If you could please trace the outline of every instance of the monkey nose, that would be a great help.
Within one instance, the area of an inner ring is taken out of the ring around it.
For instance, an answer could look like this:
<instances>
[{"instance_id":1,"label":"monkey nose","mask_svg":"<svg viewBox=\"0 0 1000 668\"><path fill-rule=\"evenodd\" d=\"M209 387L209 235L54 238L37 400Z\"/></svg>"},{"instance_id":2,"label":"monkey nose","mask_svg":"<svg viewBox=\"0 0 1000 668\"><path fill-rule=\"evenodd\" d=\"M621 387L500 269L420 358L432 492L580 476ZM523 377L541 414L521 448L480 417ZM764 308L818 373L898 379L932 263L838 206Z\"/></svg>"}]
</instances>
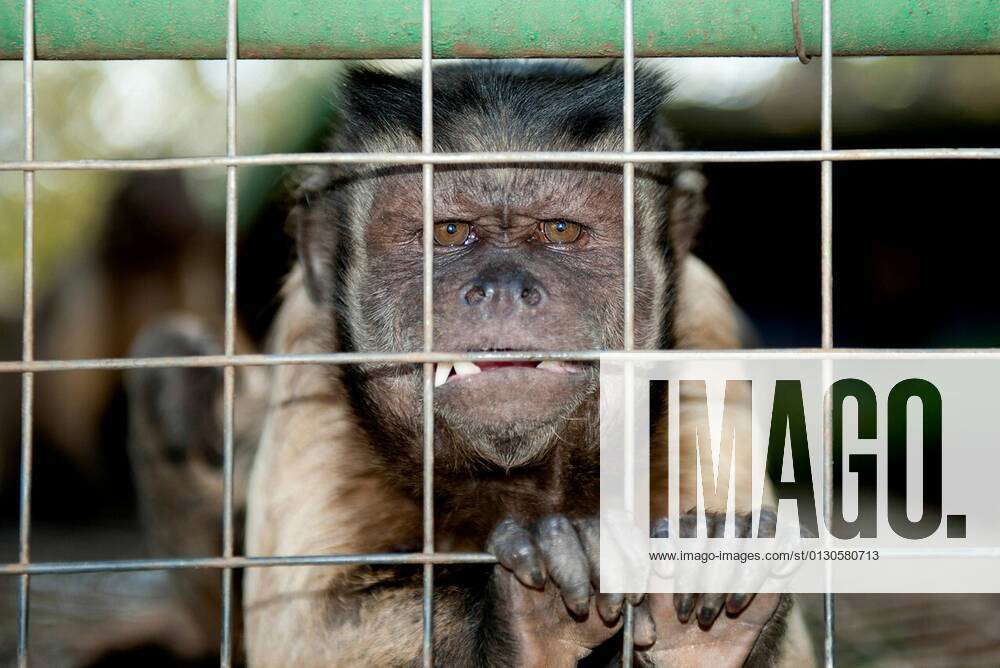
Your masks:
<instances>
[{"instance_id":1,"label":"monkey nose","mask_svg":"<svg viewBox=\"0 0 1000 668\"><path fill-rule=\"evenodd\" d=\"M485 289L482 286L474 285L465 292L464 299L467 304L471 306L477 306L487 299L487 294Z\"/></svg>"},{"instance_id":2,"label":"monkey nose","mask_svg":"<svg viewBox=\"0 0 1000 668\"><path fill-rule=\"evenodd\" d=\"M536 287L523 287L520 296L520 300L525 304L529 306L538 306L542 300L542 292Z\"/></svg>"},{"instance_id":3,"label":"monkey nose","mask_svg":"<svg viewBox=\"0 0 1000 668\"><path fill-rule=\"evenodd\" d=\"M543 304L546 298L545 289L535 280L518 278L513 280L486 280L478 279L460 288L459 293L461 302L468 306L482 309L511 308L536 308Z\"/></svg>"}]
</instances>

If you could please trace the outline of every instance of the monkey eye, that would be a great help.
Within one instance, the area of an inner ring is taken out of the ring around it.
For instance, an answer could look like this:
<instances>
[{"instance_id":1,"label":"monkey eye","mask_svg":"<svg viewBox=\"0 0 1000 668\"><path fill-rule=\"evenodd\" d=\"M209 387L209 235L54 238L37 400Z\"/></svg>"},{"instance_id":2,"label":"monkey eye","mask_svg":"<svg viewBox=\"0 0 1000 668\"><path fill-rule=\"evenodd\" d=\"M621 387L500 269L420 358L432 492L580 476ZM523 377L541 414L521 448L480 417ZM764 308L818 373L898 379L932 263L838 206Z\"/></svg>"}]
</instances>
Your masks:
<instances>
[{"instance_id":1,"label":"monkey eye","mask_svg":"<svg viewBox=\"0 0 1000 668\"><path fill-rule=\"evenodd\" d=\"M463 245L469 241L472 234L472 226L468 223L455 221L446 222L435 224L434 229L434 237L436 244L443 246L458 246Z\"/></svg>"},{"instance_id":2,"label":"monkey eye","mask_svg":"<svg viewBox=\"0 0 1000 668\"><path fill-rule=\"evenodd\" d=\"M541 231L547 241L556 244L567 244L576 241L581 235L583 230L580 224L571 221L560 219L547 221L541 223Z\"/></svg>"}]
</instances>

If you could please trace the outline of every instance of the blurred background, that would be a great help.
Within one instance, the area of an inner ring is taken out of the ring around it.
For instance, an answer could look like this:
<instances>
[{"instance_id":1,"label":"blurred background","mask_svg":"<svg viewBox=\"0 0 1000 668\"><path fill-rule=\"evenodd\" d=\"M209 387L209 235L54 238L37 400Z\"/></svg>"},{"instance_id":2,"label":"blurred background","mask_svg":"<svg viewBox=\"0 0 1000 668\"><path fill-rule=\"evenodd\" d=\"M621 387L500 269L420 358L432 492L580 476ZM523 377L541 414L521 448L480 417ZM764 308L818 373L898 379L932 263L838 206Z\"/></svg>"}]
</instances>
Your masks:
<instances>
[{"instance_id":1,"label":"blurred background","mask_svg":"<svg viewBox=\"0 0 1000 668\"><path fill-rule=\"evenodd\" d=\"M225 169L199 169L180 173L38 172L36 176L37 358L124 357L142 324L182 309L219 323L223 314ZM1000 167L996 161L888 161L834 164L835 345L856 347L1000 346L1000 315L995 264L1000 235L997 201ZM121 61L117 62L40 62L36 64L37 159L144 158L225 154L225 62ZM127 454L124 396L117 372L74 372L37 374L32 559L38 561L146 557ZM720 274L758 329L762 346L819 346L819 164L705 164L710 212L695 251ZM834 68L834 147L1000 147L1000 57L838 58ZM32 577L31 650L37 665L211 665L198 626L173 599L165 573ZM791 149L819 147L819 62L749 58L659 60L677 82L668 113L691 149ZM1000 600L996 597L840 597L838 601L838 641L843 665L1000 665ZM239 153L313 151L331 119L331 81L339 64L326 61L244 61L239 63ZM294 255L284 230L283 200L289 168L240 168L238 308L246 349L260 344L274 311L277 291ZM22 174L0 171L0 361L20 358ZM17 561L17 491L20 385L17 375L0 375L0 561ZM0 159L20 159L22 152L21 63L0 61ZM0 578L0 663L11 658L16 639L16 578ZM814 601L806 605L814 626L820 616Z\"/></svg>"}]
</instances>

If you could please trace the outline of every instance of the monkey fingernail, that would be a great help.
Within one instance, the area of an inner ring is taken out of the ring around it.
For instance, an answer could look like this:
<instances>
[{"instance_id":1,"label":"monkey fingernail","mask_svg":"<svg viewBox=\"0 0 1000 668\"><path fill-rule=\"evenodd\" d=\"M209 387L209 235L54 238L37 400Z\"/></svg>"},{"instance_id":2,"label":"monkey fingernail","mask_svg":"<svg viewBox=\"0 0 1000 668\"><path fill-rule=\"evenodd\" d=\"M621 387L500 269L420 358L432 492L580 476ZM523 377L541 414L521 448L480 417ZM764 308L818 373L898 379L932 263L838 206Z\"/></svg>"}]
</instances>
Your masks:
<instances>
[{"instance_id":1,"label":"monkey fingernail","mask_svg":"<svg viewBox=\"0 0 1000 668\"><path fill-rule=\"evenodd\" d=\"M590 591L581 589L575 591L563 592L563 599L567 608L574 616L582 618L587 616L589 612Z\"/></svg>"},{"instance_id":2,"label":"monkey fingernail","mask_svg":"<svg viewBox=\"0 0 1000 668\"><path fill-rule=\"evenodd\" d=\"M749 603L753 596L753 594L732 594L727 601L726 608L727 613L733 615L739 614Z\"/></svg>"},{"instance_id":3,"label":"monkey fingernail","mask_svg":"<svg viewBox=\"0 0 1000 668\"><path fill-rule=\"evenodd\" d=\"M633 638L636 646L643 648L652 646L656 641L656 626L648 606L644 605L640 605L635 610Z\"/></svg>"},{"instance_id":4,"label":"monkey fingernail","mask_svg":"<svg viewBox=\"0 0 1000 668\"><path fill-rule=\"evenodd\" d=\"M545 575L541 568L535 567L518 574L518 579L527 586L537 589L543 589L546 581Z\"/></svg>"},{"instance_id":5,"label":"monkey fingernail","mask_svg":"<svg viewBox=\"0 0 1000 668\"><path fill-rule=\"evenodd\" d=\"M693 611L697 595L695 594L674 594L674 603L678 618L681 623L686 623L689 619Z\"/></svg>"},{"instance_id":6,"label":"monkey fingernail","mask_svg":"<svg viewBox=\"0 0 1000 668\"><path fill-rule=\"evenodd\" d=\"M624 598L623 594L598 594L596 602L598 613L605 622L610 624L616 622L621 614Z\"/></svg>"},{"instance_id":7,"label":"monkey fingernail","mask_svg":"<svg viewBox=\"0 0 1000 668\"><path fill-rule=\"evenodd\" d=\"M717 616L719 612L719 608L714 608L702 607L697 616L699 625L704 628L710 627Z\"/></svg>"},{"instance_id":8,"label":"monkey fingernail","mask_svg":"<svg viewBox=\"0 0 1000 668\"><path fill-rule=\"evenodd\" d=\"M709 628L717 617L725 603L726 594L707 594L703 595L702 604L697 616L699 625L703 628Z\"/></svg>"}]
</instances>

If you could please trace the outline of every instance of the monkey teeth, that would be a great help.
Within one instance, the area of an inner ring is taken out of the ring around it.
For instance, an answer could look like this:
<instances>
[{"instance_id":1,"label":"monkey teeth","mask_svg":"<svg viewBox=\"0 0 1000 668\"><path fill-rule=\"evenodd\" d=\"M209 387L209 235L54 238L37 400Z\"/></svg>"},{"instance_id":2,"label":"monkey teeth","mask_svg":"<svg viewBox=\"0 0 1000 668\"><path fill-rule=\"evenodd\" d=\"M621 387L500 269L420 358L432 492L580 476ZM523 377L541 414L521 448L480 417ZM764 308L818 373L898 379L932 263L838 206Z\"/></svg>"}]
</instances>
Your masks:
<instances>
[{"instance_id":1,"label":"monkey teeth","mask_svg":"<svg viewBox=\"0 0 1000 668\"><path fill-rule=\"evenodd\" d=\"M457 362L453 363L438 363L435 373L434 386L438 387L447 382L452 376L452 369L455 373L454 378L459 378L477 374L482 371L476 364L469 362Z\"/></svg>"},{"instance_id":2,"label":"monkey teeth","mask_svg":"<svg viewBox=\"0 0 1000 668\"><path fill-rule=\"evenodd\" d=\"M436 364L434 380L434 388L439 387L450 381L481 373L483 369L475 363L459 361L453 363L445 362ZM579 373L579 369L576 365L556 360L548 360L533 366L537 369L554 373L567 374ZM486 362L487 371L502 365ZM532 366L532 363L514 363L518 366Z\"/></svg>"},{"instance_id":3,"label":"monkey teeth","mask_svg":"<svg viewBox=\"0 0 1000 668\"><path fill-rule=\"evenodd\" d=\"M577 369L573 365L556 360L548 360L540 363L536 368L552 372L561 373L576 373Z\"/></svg>"},{"instance_id":4,"label":"monkey teeth","mask_svg":"<svg viewBox=\"0 0 1000 668\"><path fill-rule=\"evenodd\" d=\"M438 363L436 366L434 384L434 388L439 387L446 382L451 372L453 365L450 363Z\"/></svg>"},{"instance_id":5,"label":"monkey teeth","mask_svg":"<svg viewBox=\"0 0 1000 668\"><path fill-rule=\"evenodd\" d=\"M468 376L481 373L481 369L475 363L467 362L456 362L454 366L456 375L458 377Z\"/></svg>"}]
</instances>

